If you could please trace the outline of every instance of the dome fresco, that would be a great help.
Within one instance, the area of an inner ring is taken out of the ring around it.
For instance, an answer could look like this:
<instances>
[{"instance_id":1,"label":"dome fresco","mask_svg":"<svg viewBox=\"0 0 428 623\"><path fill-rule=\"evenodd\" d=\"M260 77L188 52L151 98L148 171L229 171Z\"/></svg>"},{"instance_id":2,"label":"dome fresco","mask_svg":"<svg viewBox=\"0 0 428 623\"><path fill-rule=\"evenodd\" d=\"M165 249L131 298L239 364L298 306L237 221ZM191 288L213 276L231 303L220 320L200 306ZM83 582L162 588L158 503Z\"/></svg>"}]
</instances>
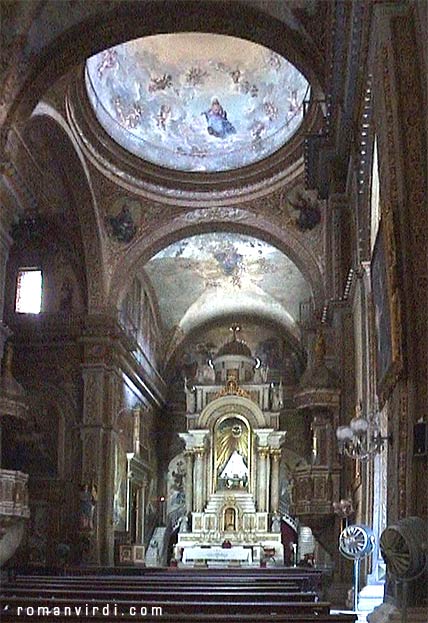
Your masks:
<instances>
[{"instance_id":1,"label":"dome fresco","mask_svg":"<svg viewBox=\"0 0 428 623\"><path fill-rule=\"evenodd\" d=\"M232 170L258 161L272 154L285 144L298 128L303 118L303 101L309 97L309 85L305 78L290 62L271 50L243 39L221 35L196 33L158 35L136 39L106 50L87 60L85 76L88 96L99 122L110 136L125 149L147 161L167 168L192 172L202 171L211 172Z\"/></svg>"}]
</instances>

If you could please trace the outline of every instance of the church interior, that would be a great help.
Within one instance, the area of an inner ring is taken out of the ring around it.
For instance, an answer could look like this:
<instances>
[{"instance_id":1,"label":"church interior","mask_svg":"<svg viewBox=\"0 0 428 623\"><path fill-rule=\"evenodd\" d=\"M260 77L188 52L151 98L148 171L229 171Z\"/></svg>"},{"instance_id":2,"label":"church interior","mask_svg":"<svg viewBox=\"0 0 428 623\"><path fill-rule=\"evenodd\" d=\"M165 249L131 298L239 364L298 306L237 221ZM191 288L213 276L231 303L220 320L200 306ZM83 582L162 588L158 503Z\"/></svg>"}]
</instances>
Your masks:
<instances>
[{"instance_id":1,"label":"church interior","mask_svg":"<svg viewBox=\"0 0 428 623\"><path fill-rule=\"evenodd\" d=\"M178 601L216 584L226 613L232 590L243 589L236 611L223 615L213 604L178 606L164 621L315 621L355 621L297 600L301 591L318 590L315 601L355 613L364 611L372 623L388 621L423 623L428 615L428 328L427 324L428 88L428 3L424 0L7 0L1 4L0 127L0 457L0 562L5 583L0 592L1 619L14 621L33 593L52 598L54 576L63 578L54 590L78 603L89 591L78 579L88 574L101 592L108 577L116 577L116 590L149 590L160 598L172 590ZM18 602L20 577L27 596ZM288 597L273 595L279 583ZM249 580L253 603L245 602Z\"/></svg>"}]
</instances>

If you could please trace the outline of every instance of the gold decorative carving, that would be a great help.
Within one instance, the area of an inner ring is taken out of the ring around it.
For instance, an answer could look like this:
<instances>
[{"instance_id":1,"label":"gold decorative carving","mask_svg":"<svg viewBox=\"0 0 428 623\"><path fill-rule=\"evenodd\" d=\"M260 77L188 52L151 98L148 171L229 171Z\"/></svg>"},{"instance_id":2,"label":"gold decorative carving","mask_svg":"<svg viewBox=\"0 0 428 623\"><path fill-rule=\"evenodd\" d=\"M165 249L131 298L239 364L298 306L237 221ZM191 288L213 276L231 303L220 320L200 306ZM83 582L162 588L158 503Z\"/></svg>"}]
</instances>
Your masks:
<instances>
[{"instance_id":1,"label":"gold decorative carving","mask_svg":"<svg viewBox=\"0 0 428 623\"><path fill-rule=\"evenodd\" d=\"M216 398L231 395L235 395L247 398L251 400L251 394L245 390L241 388L235 378L229 378L225 386L221 391L217 393Z\"/></svg>"},{"instance_id":2,"label":"gold decorative carving","mask_svg":"<svg viewBox=\"0 0 428 623\"><path fill-rule=\"evenodd\" d=\"M281 458L281 449L275 449L271 451L271 456L273 460L275 463L279 463L279 462Z\"/></svg>"}]
</instances>

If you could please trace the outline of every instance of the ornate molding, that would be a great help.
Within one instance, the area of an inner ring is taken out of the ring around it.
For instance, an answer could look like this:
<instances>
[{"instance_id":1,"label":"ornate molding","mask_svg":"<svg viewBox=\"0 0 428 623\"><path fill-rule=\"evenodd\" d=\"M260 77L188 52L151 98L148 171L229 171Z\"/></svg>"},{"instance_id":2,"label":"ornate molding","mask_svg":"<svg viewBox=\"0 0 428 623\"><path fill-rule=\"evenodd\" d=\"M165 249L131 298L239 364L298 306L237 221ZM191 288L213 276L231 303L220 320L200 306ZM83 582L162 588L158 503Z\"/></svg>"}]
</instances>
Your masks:
<instances>
[{"instance_id":1,"label":"ornate molding","mask_svg":"<svg viewBox=\"0 0 428 623\"><path fill-rule=\"evenodd\" d=\"M232 378L228 380L224 388L215 395L215 399L225 396L235 395L247 398L252 401L251 393L241 388L236 380Z\"/></svg>"}]
</instances>

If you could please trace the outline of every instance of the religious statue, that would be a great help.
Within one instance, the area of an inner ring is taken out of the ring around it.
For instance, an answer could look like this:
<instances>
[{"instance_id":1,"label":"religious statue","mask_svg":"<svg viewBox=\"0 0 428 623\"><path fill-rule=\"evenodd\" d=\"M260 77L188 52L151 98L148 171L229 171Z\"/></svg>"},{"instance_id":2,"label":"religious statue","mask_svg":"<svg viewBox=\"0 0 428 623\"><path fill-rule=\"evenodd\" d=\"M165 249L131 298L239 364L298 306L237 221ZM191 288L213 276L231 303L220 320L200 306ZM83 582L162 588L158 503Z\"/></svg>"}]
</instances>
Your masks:
<instances>
[{"instance_id":1,"label":"religious statue","mask_svg":"<svg viewBox=\"0 0 428 623\"><path fill-rule=\"evenodd\" d=\"M189 532L189 523L187 515L184 515L180 518L179 523L179 530L177 530L181 533L184 533Z\"/></svg>"},{"instance_id":2,"label":"religious statue","mask_svg":"<svg viewBox=\"0 0 428 623\"><path fill-rule=\"evenodd\" d=\"M96 486L86 483L83 484L79 495L80 505L80 529L86 531L92 531L94 528L94 517L97 499L97 493Z\"/></svg>"},{"instance_id":3,"label":"religious statue","mask_svg":"<svg viewBox=\"0 0 428 623\"><path fill-rule=\"evenodd\" d=\"M271 528L271 532L274 533L280 533L281 531L281 519L279 515L275 513L272 517Z\"/></svg>"},{"instance_id":4,"label":"religious statue","mask_svg":"<svg viewBox=\"0 0 428 623\"><path fill-rule=\"evenodd\" d=\"M236 513L235 509L231 508L227 508L225 512L224 519L224 529L226 532L235 531L236 529Z\"/></svg>"},{"instance_id":5,"label":"religious statue","mask_svg":"<svg viewBox=\"0 0 428 623\"><path fill-rule=\"evenodd\" d=\"M271 405L272 411L280 411L283 406L283 393L282 380L279 385L274 385L271 389Z\"/></svg>"},{"instance_id":6,"label":"religious statue","mask_svg":"<svg viewBox=\"0 0 428 623\"><path fill-rule=\"evenodd\" d=\"M196 409L196 392L195 387L191 386L189 388L188 380L186 376L184 382L184 386L186 397L186 412L190 414L195 413Z\"/></svg>"}]
</instances>

